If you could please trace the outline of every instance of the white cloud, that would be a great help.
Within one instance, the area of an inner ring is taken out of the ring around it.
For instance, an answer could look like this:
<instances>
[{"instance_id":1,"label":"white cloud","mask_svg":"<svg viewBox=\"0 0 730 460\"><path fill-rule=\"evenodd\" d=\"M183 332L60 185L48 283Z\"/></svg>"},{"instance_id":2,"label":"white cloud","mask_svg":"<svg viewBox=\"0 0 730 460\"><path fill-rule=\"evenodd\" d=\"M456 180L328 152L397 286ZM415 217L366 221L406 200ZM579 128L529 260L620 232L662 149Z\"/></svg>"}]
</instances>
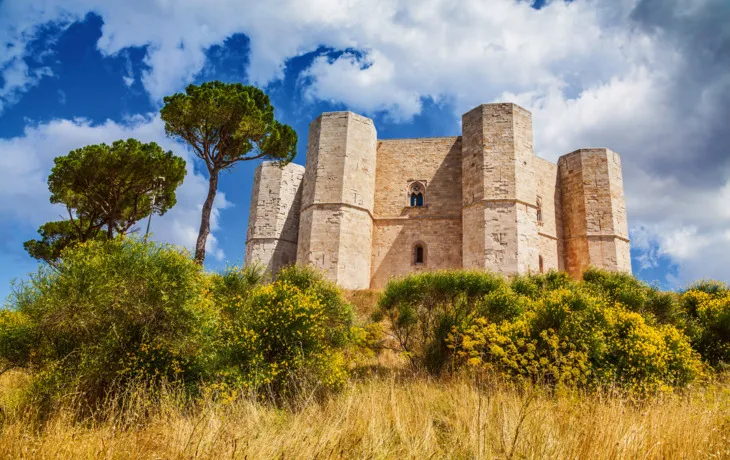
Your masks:
<instances>
[{"instance_id":1,"label":"white cloud","mask_svg":"<svg viewBox=\"0 0 730 460\"><path fill-rule=\"evenodd\" d=\"M454 105L454 117L480 103L507 99L521 104L533 111L536 152L551 159L580 147L607 146L622 154L630 224L634 235L642 235L634 248L645 250L639 265L650 268L663 256L678 264L678 281L705 275L730 280L730 266L722 258L730 249L726 228L730 228L730 136L726 126L730 110L730 74L726 69L730 46L730 16L724 0L554 0L538 11L526 1L500 0L422 0L281 0L259 1L227 0L128 0L120 3L94 0L6 0L0 4L0 43L12 43L14 47L0 57L0 70L5 80L0 97L12 102L48 71L30 71L21 59L40 25L53 21L64 24L93 11L105 20L97 46L104 55L116 55L131 47L146 46L145 68L138 75L153 101L182 88L205 66L205 50L235 33L245 33L250 40L248 77L262 85L280 77L287 59L323 47L342 52L318 57L299 77L309 100L331 100L365 113L385 112L394 120L406 120L421 111L423 97ZM127 86L135 81L131 68L123 77ZM16 166L33 169L31 163Z\"/></svg>"},{"instance_id":2,"label":"white cloud","mask_svg":"<svg viewBox=\"0 0 730 460\"><path fill-rule=\"evenodd\" d=\"M50 204L46 181L53 164L53 158L89 144L110 143L119 139L135 138L143 142L155 142L187 160L187 176L177 191L177 204L163 216L153 216L151 230L154 239L181 245L193 249L197 237L202 207L208 188L207 179L194 171L193 159L183 146L165 137L164 126L159 117L147 115L130 118L123 123L108 121L96 125L84 119L68 120L57 120L26 128L23 136L7 139L0 139L0 193L0 218L36 227L48 221L66 217L64 208ZM218 228L220 211L230 205L223 193L218 192L211 221L212 232L207 241L207 252L214 258L222 260L224 256L216 241L215 232ZM138 223L138 227L144 232L146 221Z\"/></svg>"}]
</instances>

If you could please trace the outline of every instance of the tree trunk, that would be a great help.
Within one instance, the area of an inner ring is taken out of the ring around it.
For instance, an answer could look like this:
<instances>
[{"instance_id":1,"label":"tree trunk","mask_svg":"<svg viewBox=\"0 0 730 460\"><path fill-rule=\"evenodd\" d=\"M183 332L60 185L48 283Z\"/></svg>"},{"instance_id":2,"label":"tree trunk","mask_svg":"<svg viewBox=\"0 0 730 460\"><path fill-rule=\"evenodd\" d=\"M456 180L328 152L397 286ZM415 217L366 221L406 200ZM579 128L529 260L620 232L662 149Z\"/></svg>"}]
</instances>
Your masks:
<instances>
[{"instance_id":1,"label":"tree trunk","mask_svg":"<svg viewBox=\"0 0 730 460\"><path fill-rule=\"evenodd\" d=\"M208 194L203 206L200 229L196 244L195 255L195 262L202 265L205 258L205 249L207 238L210 232L210 218L214 201L217 191L219 171L213 170L210 174Z\"/></svg>"},{"instance_id":2,"label":"tree trunk","mask_svg":"<svg viewBox=\"0 0 730 460\"><path fill-rule=\"evenodd\" d=\"M113 239L114 219L113 217L110 217L107 223L107 236L108 240L112 240Z\"/></svg>"}]
</instances>

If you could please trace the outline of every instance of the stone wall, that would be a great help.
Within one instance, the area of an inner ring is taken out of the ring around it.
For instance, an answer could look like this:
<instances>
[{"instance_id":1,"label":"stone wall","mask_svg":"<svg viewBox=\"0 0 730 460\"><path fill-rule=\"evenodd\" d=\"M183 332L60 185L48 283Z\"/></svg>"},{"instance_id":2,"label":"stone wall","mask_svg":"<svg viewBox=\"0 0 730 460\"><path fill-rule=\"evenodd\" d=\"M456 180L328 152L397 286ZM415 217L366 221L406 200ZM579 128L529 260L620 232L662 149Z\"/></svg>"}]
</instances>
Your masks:
<instances>
[{"instance_id":1,"label":"stone wall","mask_svg":"<svg viewBox=\"0 0 730 460\"><path fill-rule=\"evenodd\" d=\"M247 234L244 264L258 263L265 267L268 272L276 273L284 266L296 261L299 224L299 213L301 206L301 183L305 167L291 163L281 168L275 162L263 162L255 171Z\"/></svg>"},{"instance_id":2,"label":"stone wall","mask_svg":"<svg viewBox=\"0 0 730 460\"><path fill-rule=\"evenodd\" d=\"M562 206L557 165L541 158L535 157L533 162L537 187L537 197L540 201L539 206L541 217L537 222L537 229L540 243L539 254L543 262L543 271L545 272L551 269L564 270L564 255Z\"/></svg>"},{"instance_id":3,"label":"stone wall","mask_svg":"<svg viewBox=\"0 0 730 460\"><path fill-rule=\"evenodd\" d=\"M375 128L371 120L350 112L332 112L322 114L310 126L302 199L300 228L297 261L323 270L328 278L349 289L364 289L370 286L372 238L372 217L374 196L377 140Z\"/></svg>"},{"instance_id":4,"label":"stone wall","mask_svg":"<svg viewBox=\"0 0 730 460\"><path fill-rule=\"evenodd\" d=\"M372 120L350 112L324 113L310 124L306 168L292 164L282 169L266 162L256 171L247 239L246 262L259 261L273 271L293 261L321 268L329 279L349 289L382 288L389 279L418 271L462 268L488 270L508 275L559 269L579 278L589 265L610 270L631 271L627 221L620 158L608 149L582 149L559 158L558 165L534 156L531 113L515 104L485 104L465 113L462 119L462 137L378 140ZM410 192L416 184L424 195L423 206L411 207ZM415 262L415 247L424 248L424 263Z\"/></svg>"},{"instance_id":5,"label":"stone wall","mask_svg":"<svg viewBox=\"0 0 730 460\"><path fill-rule=\"evenodd\" d=\"M533 166L532 131L531 116L529 112L513 104L486 104L473 109L462 116L463 252L463 263L465 268L485 269L505 274L521 273L538 270L540 245L537 232L536 184Z\"/></svg>"},{"instance_id":6,"label":"stone wall","mask_svg":"<svg viewBox=\"0 0 730 460\"><path fill-rule=\"evenodd\" d=\"M456 268L460 268L462 264L461 253L461 139L457 137L383 140L378 142L374 213L375 223L373 237L371 288L382 288L388 279L417 271ZM425 186L424 207L410 207L409 186L416 181ZM414 249L418 243L426 250L424 264L414 264Z\"/></svg>"},{"instance_id":7,"label":"stone wall","mask_svg":"<svg viewBox=\"0 0 730 460\"><path fill-rule=\"evenodd\" d=\"M566 270L574 277L579 278L588 266L617 271L631 271L626 214L620 160L617 154L605 148L599 149L581 149L561 157L558 162L562 194L564 222L565 254Z\"/></svg>"}]
</instances>

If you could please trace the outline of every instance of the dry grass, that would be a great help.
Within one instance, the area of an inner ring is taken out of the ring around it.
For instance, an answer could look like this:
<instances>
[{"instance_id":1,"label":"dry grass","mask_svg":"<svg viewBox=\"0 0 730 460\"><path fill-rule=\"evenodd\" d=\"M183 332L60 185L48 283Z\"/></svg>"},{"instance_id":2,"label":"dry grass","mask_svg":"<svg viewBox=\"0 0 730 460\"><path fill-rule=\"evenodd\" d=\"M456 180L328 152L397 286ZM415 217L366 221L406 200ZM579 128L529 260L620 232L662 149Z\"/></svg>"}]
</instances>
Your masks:
<instances>
[{"instance_id":1,"label":"dry grass","mask_svg":"<svg viewBox=\"0 0 730 460\"><path fill-rule=\"evenodd\" d=\"M126 416L111 416L104 422L81 424L72 422L70 416L61 412L41 430L34 430L23 415L8 412L22 376L16 375L1 378L1 401L5 414L0 435L0 455L5 458L298 458L621 458L730 458L730 388L725 384L697 389L687 394L666 397L638 404L620 398L571 394L549 396L533 391L523 392L506 389L504 385L477 385L468 381L429 381L422 377L382 376L352 383L345 391L322 402L303 401L296 408L280 409L244 399L228 406L207 403L195 408L180 408L173 397L156 407L144 423L132 424ZM130 412L144 409L143 405L129 405Z\"/></svg>"},{"instance_id":2,"label":"dry grass","mask_svg":"<svg viewBox=\"0 0 730 460\"><path fill-rule=\"evenodd\" d=\"M380 294L383 292L379 290L345 290L343 294L347 302L353 305L355 313L358 319L365 321L367 321L376 309L377 304Z\"/></svg>"}]
</instances>

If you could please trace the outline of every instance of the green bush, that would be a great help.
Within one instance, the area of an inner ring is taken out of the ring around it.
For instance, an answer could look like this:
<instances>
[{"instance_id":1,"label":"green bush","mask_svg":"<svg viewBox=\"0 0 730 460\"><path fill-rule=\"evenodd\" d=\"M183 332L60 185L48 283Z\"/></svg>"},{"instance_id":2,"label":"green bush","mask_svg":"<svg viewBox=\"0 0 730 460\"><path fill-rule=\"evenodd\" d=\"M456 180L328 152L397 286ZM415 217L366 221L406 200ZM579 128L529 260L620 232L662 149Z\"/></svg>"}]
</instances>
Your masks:
<instances>
[{"instance_id":1,"label":"green bush","mask_svg":"<svg viewBox=\"0 0 730 460\"><path fill-rule=\"evenodd\" d=\"M686 315L679 302L678 296L672 292L662 292L626 273L618 272L611 272L592 268L585 271L583 276L586 286L595 290L611 303L618 303L630 310L640 314L648 321L653 324L670 324L682 329L686 326Z\"/></svg>"},{"instance_id":2,"label":"green bush","mask_svg":"<svg viewBox=\"0 0 730 460\"><path fill-rule=\"evenodd\" d=\"M425 366L430 372L439 373L450 360L451 352L446 344L446 339L453 327L477 315L476 302L488 294L505 288L505 281L500 276L474 271L443 271L441 272L425 272L389 282L380 298L374 320L387 317L392 327L393 333L401 348L418 366ZM484 302L484 308L498 308L496 298L492 303Z\"/></svg>"},{"instance_id":3,"label":"green bush","mask_svg":"<svg viewBox=\"0 0 730 460\"><path fill-rule=\"evenodd\" d=\"M224 316L220 328L219 368L217 372L219 384L226 389L244 388L257 390L263 388L272 390L275 395L287 395L294 386L302 385L335 388L344 383L346 369L342 351L348 343L353 314L351 308L344 300L339 289L312 269L293 266L281 270L273 283L252 288L242 282L243 292L226 291L228 302L223 306ZM229 272L223 278L231 278Z\"/></svg>"},{"instance_id":4,"label":"green bush","mask_svg":"<svg viewBox=\"0 0 730 460\"><path fill-rule=\"evenodd\" d=\"M208 339L215 325L215 315L205 285L204 274L188 255L168 246L143 243L129 239L118 239L113 241L83 243L65 252L56 269L42 268L16 290L10 301L11 311L3 314L0 329L0 351L3 360L13 366L29 369L34 377L32 398L40 406L49 406L67 394L81 398L90 409L112 392L123 389L128 382L180 381L193 382L202 374L205 354L209 352Z\"/></svg>"},{"instance_id":5,"label":"green bush","mask_svg":"<svg viewBox=\"0 0 730 460\"><path fill-rule=\"evenodd\" d=\"M538 381L552 385L617 386L636 392L652 392L685 385L703 374L703 366L684 334L674 326L660 322L655 300L661 293L629 277L592 270L586 282L575 282L562 273L517 276L506 282L492 274L460 271L420 275L395 281L387 286L380 305L382 313L389 318L402 347L417 364L423 363L432 372L440 372L448 365L498 372L512 378ZM677 301L672 299L672 308L676 308ZM642 311L646 317L632 310Z\"/></svg>"},{"instance_id":6,"label":"green bush","mask_svg":"<svg viewBox=\"0 0 730 460\"><path fill-rule=\"evenodd\" d=\"M0 312L0 371L14 367L27 369L32 377L29 401L43 413L64 402L65 397L83 401L82 406L92 411L108 400L137 388L147 391L166 383L178 384L196 393L200 388L224 398L264 391L277 398L291 393L292 385L307 385L329 389L341 386L348 372L342 353L351 341L352 310L336 287L311 269L292 267L282 270L273 283L262 285L262 271L256 267L232 268L221 274L206 274L186 253L170 246L119 238L108 242L87 242L65 251L56 269L42 268L16 290L7 310Z\"/></svg>"},{"instance_id":7,"label":"green bush","mask_svg":"<svg viewBox=\"0 0 730 460\"><path fill-rule=\"evenodd\" d=\"M692 286L681 297L683 307L690 318L689 322L688 333L694 347L711 366L718 368L723 368L730 365L730 290L724 285L720 283L703 282Z\"/></svg>"}]
</instances>

